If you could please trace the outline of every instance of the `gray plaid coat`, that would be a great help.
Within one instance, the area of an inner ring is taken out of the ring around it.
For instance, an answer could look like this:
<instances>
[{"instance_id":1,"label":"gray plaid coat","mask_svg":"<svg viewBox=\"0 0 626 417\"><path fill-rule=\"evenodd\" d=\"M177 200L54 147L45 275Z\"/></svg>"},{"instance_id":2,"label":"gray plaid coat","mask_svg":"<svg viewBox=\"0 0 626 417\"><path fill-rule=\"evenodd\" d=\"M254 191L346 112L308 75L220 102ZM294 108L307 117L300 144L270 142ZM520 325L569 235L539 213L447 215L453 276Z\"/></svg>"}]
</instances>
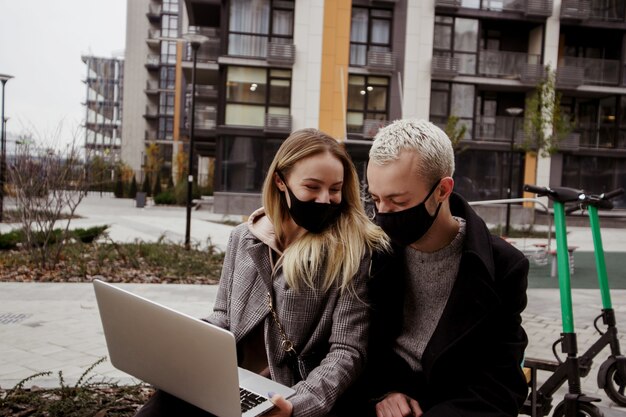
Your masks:
<instances>
[{"instance_id":1,"label":"gray plaid coat","mask_svg":"<svg viewBox=\"0 0 626 417\"><path fill-rule=\"evenodd\" d=\"M263 324L267 358L272 379L288 386L294 386L296 393L290 400L294 406L293 417L325 416L332 408L338 398L358 376L363 368L366 352L369 316L366 300L366 282L369 271L369 257L361 262L358 275L353 279L355 291L340 292L338 288L333 287L325 293L305 287L297 293L286 285L281 266L277 267L273 281L269 247L251 233L246 223L236 227L231 234L225 256L219 288L213 314L206 320L234 333L237 343L258 325ZM294 376L288 364L288 357L281 347L282 338L269 311L267 295L271 285L274 298L274 306L288 338L293 341L295 350L308 359L308 377L294 385Z\"/></svg>"}]
</instances>

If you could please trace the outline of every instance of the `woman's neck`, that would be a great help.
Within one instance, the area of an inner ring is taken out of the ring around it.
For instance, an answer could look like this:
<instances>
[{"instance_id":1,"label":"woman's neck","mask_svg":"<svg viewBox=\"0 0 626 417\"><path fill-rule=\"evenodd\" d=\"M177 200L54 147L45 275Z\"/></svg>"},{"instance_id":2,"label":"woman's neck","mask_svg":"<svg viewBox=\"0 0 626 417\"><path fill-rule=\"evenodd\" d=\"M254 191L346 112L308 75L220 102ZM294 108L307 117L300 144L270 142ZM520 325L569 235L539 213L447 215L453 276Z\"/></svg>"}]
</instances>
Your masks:
<instances>
[{"instance_id":1,"label":"woman's neck","mask_svg":"<svg viewBox=\"0 0 626 417\"><path fill-rule=\"evenodd\" d=\"M299 226L294 222L292 218L283 221L282 226L283 235L280 240L281 249L284 251L294 242L302 236L306 231L305 229Z\"/></svg>"}]
</instances>

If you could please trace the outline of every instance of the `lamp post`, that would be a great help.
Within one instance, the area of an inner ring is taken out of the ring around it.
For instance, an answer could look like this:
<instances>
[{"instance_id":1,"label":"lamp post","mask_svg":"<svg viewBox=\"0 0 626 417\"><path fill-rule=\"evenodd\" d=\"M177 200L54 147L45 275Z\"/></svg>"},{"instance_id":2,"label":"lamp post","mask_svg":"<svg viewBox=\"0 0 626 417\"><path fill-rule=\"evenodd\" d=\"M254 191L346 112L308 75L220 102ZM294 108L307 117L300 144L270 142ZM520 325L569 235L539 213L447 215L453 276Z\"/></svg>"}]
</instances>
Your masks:
<instances>
[{"instance_id":1,"label":"lamp post","mask_svg":"<svg viewBox=\"0 0 626 417\"><path fill-rule=\"evenodd\" d=\"M190 116L189 137L188 172L186 215L185 247L188 251L190 247L191 212L192 200L193 170L194 138L195 120L195 100L196 78L197 53L202 43L208 40L206 36L194 33L183 34L183 38L189 42L193 52L192 63L192 84Z\"/></svg>"},{"instance_id":2,"label":"lamp post","mask_svg":"<svg viewBox=\"0 0 626 417\"><path fill-rule=\"evenodd\" d=\"M0 130L0 197L0 224L3 220L3 211L5 179L6 151L6 145L5 128L6 124L5 113L5 86L7 81L14 77L12 76L4 74L0 74L0 81L2 84L2 94L1 99L2 109L0 119L1 123Z\"/></svg>"},{"instance_id":3,"label":"lamp post","mask_svg":"<svg viewBox=\"0 0 626 417\"><path fill-rule=\"evenodd\" d=\"M513 182L512 178L513 172L514 150L516 127L516 120L519 115L522 114L523 110L524 109L516 107L506 108L506 112L513 117L512 126L512 131L510 143L509 160L508 186L507 191L507 199L511 200L512 196L512 190ZM505 235L508 236L510 228L510 222L511 206L510 202L507 203L506 218Z\"/></svg>"}]
</instances>

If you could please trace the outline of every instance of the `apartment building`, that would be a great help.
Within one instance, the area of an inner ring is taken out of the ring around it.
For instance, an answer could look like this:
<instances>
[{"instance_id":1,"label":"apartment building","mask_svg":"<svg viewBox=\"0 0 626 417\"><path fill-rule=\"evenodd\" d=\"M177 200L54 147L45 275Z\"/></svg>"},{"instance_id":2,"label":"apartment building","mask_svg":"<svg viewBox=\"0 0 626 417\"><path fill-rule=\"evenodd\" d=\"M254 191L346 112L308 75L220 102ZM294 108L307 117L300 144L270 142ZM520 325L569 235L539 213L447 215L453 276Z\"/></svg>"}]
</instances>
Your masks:
<instances>
[{"instance_id":1,"label":"apartment building","mask_svg":"<svg viewBox=\"0 0 626 417\"><path fill-rule=\"evenodd\" d=\"M247 214L260 204L261 184L276 149L292 130L315 126L343 141L363 177L371 139L388 121L406 117L426 118L444 127L452 115L466 128L457 155L456 186L470 200L506 198L511 184L511 197L521 196L524 182L577 187L601 192L626 185L626 79L624 69L626 21L623 1L611 0L182 0L174 13L174 0L129 0L129 34L139 36L140 41L127 36L125 95L147 104L143 114L137 103L135 113L144 115L142 127L133 130L126 101L124 117L124 159L131 157L139 161L147 140L172 147L162 155L171 161L188 144L193 57L190 45L180 39L186 32L206 35L196 58L195 149L200 156L214 158L215 209L219 212ZM546 157L518 146L523 142L527 101L546 74L547 64L555 72L560 111L574 122L573 129L552 155ZM195 162L199 174L206 169L203 161ZM150 35L159 26L162 31L157 38ZM617 207L626 208L626 200L620 200Z\"/></svg>"},{"instance_id":2,"label":"apartment building","mask_svg":"<svg viewBox=\"0 0 626 417\"><path fill-rule=\"evenodd\" d=\"M82 56L82 60L86 66L86 76L84 82L86 86L86 97L84 105L86 113L85 120L85 149L88 156L99 156L111 162L119 161L121 157L121 123L122 115L124 60L119 58L106 58L91 56Z\"/></svg>"}]
</instances>

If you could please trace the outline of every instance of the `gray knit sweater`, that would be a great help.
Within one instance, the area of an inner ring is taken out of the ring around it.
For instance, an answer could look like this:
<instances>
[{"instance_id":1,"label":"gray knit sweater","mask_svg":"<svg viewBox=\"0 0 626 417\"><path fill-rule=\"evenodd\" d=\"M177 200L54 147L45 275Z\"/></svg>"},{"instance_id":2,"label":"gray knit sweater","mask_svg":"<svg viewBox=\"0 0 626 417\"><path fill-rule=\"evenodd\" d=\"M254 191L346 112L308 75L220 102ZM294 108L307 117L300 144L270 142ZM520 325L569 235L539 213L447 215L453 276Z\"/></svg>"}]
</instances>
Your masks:
<instances>
[{"instance_id":1,"label":"gray knit sweater","mask_svg":"<svg viewBox=\"0 0 626 417\"><path fill-rule=\"evenodd\" d=\"M453 241L447 246L433 253L424 253L407 246L405 254L407 276L402 332L395 342L394 350L409 364L414 371L421 371L421 357L440 319L449 296L458 272L465 233L465 219L454 217L459 223L459 232Z\"/></svg>"}]
</instances>

